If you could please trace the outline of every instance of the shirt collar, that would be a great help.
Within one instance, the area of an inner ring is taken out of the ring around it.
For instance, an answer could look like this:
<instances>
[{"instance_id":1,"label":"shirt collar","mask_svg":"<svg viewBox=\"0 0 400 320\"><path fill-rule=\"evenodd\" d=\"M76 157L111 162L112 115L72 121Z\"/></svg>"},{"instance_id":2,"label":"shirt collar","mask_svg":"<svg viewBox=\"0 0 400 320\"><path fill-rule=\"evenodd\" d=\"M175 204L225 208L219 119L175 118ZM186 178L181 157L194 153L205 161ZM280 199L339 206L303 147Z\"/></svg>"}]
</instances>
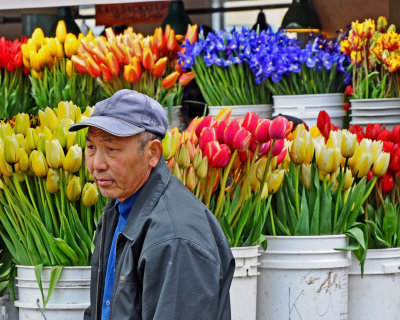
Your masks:
<instances>
[{"instance_id":1,"label":"shirt collar","mask_svg":"<svg viewBox=\"0 0 400 320\"><path fill-rule=\"evenodd\" d=\"M116 200L115 205L116 209L117 208L120 215L126 221L129 216L131 210L139 193L139 191L137 191L137 192L128 198L121 202L118 200Z\"/></svg>"}]
</instances>

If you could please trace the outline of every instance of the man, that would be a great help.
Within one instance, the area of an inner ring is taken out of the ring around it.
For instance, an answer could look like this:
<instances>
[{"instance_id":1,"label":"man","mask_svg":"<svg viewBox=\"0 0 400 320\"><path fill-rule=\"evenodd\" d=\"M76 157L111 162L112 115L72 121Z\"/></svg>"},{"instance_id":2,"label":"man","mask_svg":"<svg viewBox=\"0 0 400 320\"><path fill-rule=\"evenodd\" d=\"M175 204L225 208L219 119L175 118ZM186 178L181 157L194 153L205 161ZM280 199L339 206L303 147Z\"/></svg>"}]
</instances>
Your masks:
<instances>
[{"instance_id":1,"label":"man","mask_svg":"<svg viewBox=\"0 0 400 320\"><path fill-rule=\"evenodd\" d=\"M91 305L85 313L84 319L106 320L143 319L203 319L207 320L230 319L229 289L234 271L234 261L229 246L217 221L208 209L172 175L162 156L161 140L167 131L167 120L165 112L158 102L138 92L124 89L105 100L98 102L91 117L70 127L70 132L89 127L86 140L86 161L88 169L103 195L113 200L105 207L96 231L95 248L92 259L91 294Z\"/></svg>"}]
</instances>

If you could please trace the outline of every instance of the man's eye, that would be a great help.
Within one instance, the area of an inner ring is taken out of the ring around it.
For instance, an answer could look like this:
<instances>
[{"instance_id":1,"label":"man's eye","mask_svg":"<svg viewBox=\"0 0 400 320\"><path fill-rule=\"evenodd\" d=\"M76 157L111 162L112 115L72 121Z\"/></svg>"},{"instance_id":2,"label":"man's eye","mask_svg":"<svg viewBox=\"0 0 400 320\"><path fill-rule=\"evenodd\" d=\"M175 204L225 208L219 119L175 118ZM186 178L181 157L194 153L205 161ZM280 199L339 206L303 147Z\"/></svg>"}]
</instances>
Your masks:
<instances>
[{"instance_id":1,"label":"man's eye","mask_svg":"<svg viewBox=\"0 0 400 320\"><path fill-rule=\"evenodd\" d=\"M88 145L85 147L89 150L94 150L95 147L92 145Z\"/></svg>"}]
</instances>

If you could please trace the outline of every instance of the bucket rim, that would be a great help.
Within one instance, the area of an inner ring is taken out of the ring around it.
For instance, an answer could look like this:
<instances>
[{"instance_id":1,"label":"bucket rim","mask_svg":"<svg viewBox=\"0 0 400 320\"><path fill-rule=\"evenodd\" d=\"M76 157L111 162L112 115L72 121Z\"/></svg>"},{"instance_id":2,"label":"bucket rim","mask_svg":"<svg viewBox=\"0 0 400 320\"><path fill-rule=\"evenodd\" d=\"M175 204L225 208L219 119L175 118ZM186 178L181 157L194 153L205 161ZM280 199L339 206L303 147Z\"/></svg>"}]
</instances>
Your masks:
<instances>
[{"instance_id":1,"label":"bucket rim","mask_svg":"<svg viewBox=\"0 0 400 320\"><path fill-rule=\"evenodd\" d=\"M337 96L342 96L345 94L343 93L322 93L318 94L307 94L289 95L291 94L285 95L272 95L273 99L275 97L279 98L286 97L301 97L305 96L312 97L319 97L332 96L330 97Z\"/></svg>"},{"instance_id":2,"label":"bucket rim","mask_svg":"<svg viewBox=\"0 0 400 320\"><path fill-rule=\"evenodd\" d=\"M320 235L314 236L316 235L308 236L275 236L267 235L267 240L272 239L336 239L347 238L347 235L343 234L339 234L341 235Z\"/></svg>"}]
</instances>

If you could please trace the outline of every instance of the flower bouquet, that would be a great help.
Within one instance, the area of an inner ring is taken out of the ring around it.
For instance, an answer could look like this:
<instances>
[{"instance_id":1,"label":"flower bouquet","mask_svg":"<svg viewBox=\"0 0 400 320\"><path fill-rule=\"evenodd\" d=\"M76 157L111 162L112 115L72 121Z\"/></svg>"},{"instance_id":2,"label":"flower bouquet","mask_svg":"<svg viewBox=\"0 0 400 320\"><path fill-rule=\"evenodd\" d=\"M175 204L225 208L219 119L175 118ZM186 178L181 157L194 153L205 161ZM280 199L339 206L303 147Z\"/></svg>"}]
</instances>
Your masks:
<instances>
[{"instance_id":1,"label":"flower bouquet","mask_svg":"<svg viewBox=\"0 0 400 320\"><path fill-rule=\"evenodd\" d=\"M100 100L98 89L95 80L88 75L77 73L70 58L75 54L81 45L79 41L84 40L88 41L95 38L91 32L85 37L81 33L78 38L72 33L66 33L66 29L64 21L60 20L57 26L55 38L44 36L42 29L36 28L26 43L22 45L23 61L25 67L30 69L30 78L32 86L31 93L38 107L43 109L49 106L54 106L61 100L71 101L80 107L84 110L88 106L93 105Z\"/></svg>"},{"instance_id":2,"label":"flower bouquet","mask_svg":"<svg viewBox=\"0 0 400 320\"><path fill-rule=\"evenodd\" d=\"M221 106L271 104L271 95L259 75L264 66L261 61L263 56L269 49L270 38L274 36L271 32L261 31L260 33L242 28L240 31L234 30L230 32L225 31L221 31L217 33L209 32L206 38L202 37L196 42L191 44L187 42L184 44L185 52L179 53L180 58L179 62L184 70L191 69L194 73L199 86L207 104L211 106Z\"/></svg>"},{"instance_id":3,"label":"flower bouquet","mask_svg":"<svg viewBox=\"0 0 400 320\"><path fill-rule=\"evenodd\" d=\"M30 93L31 88L28 76L29 70L23 66L23 61L21 47L28 39L22 36L21 40L15 39L14 41L6 40L5 37L0 37L0 105L2 106L0 114L0 118L10 119L19 112L31 113L37 111L32 105L32 99Z\"/></svg>"},{"instance_id":4,"label":"flower bouquet","mask_svg":"<svg viewBox=\"0 0 400 320\"><path fill-rule=\"evenodd\" d=\"M145 94L157 100L160 104L169 108L169 115L170 121L172 116L172 106L180 105L182 97L182 88L190 82L194 77L193 73L182 73L177 63L177 53L179 49L179 38L168 24L164 32L160 27L155 30L154 35L145 37L141 34L135 33L131 27L127 28L122 34L115 35L111 28L106 28L106 37L100 36L94 39L81 39L82 46L71 59L80 74L89 74L92 78L97 79L102 89L103 96L108 97L118 90L125 88L132 89ZM189 43L195 41L197 34L197 25L189 26L185 38Z\"/></svg>"},{"instance_id":5,"label":"flower bouquet","mask_svg":"<svg viewBox=\"0 0 400 320\"><path fill-rule=\"evenodd\" d=\"M69 102L60 102L54 110L47 107L44 111L39 110L39 126L32 128L27 114L17 114L13 128L9 123L0 125L0 168L2 175L0 179L0 234L16 265L35 266L35 272L42 295L44 307L47 303L64 266L89 266L93 247L92 242L97 221L101 213L105 200L98 192L84 164L82 150L85 146L85 132L68 132L68 127L82 118L89 116L92 110L89 106L82 115L80 108ZM41 285L41 272L44 266L51 266L51 276L50 287L46 300Z\"/></svg>"},{"instance_id":6,"label":"flower bouquet","mask_svg":"<svg viewBox=\"0 0 400 320\"><path fill-rule=\"evenodd\" d=\"M357 21L353 22L347 38L341 40L341 49L351 60L351 65L349 69L352 73L354 90L353 97L355 99L388 98L396 98L400 97L400 87L398 83L399 72L400 46L400 35L397 33L394 25L389 26L386 18L382 16L378 18L376 27L374 19L367 19L361 23Z\"/></svg>"}]
</instances>

